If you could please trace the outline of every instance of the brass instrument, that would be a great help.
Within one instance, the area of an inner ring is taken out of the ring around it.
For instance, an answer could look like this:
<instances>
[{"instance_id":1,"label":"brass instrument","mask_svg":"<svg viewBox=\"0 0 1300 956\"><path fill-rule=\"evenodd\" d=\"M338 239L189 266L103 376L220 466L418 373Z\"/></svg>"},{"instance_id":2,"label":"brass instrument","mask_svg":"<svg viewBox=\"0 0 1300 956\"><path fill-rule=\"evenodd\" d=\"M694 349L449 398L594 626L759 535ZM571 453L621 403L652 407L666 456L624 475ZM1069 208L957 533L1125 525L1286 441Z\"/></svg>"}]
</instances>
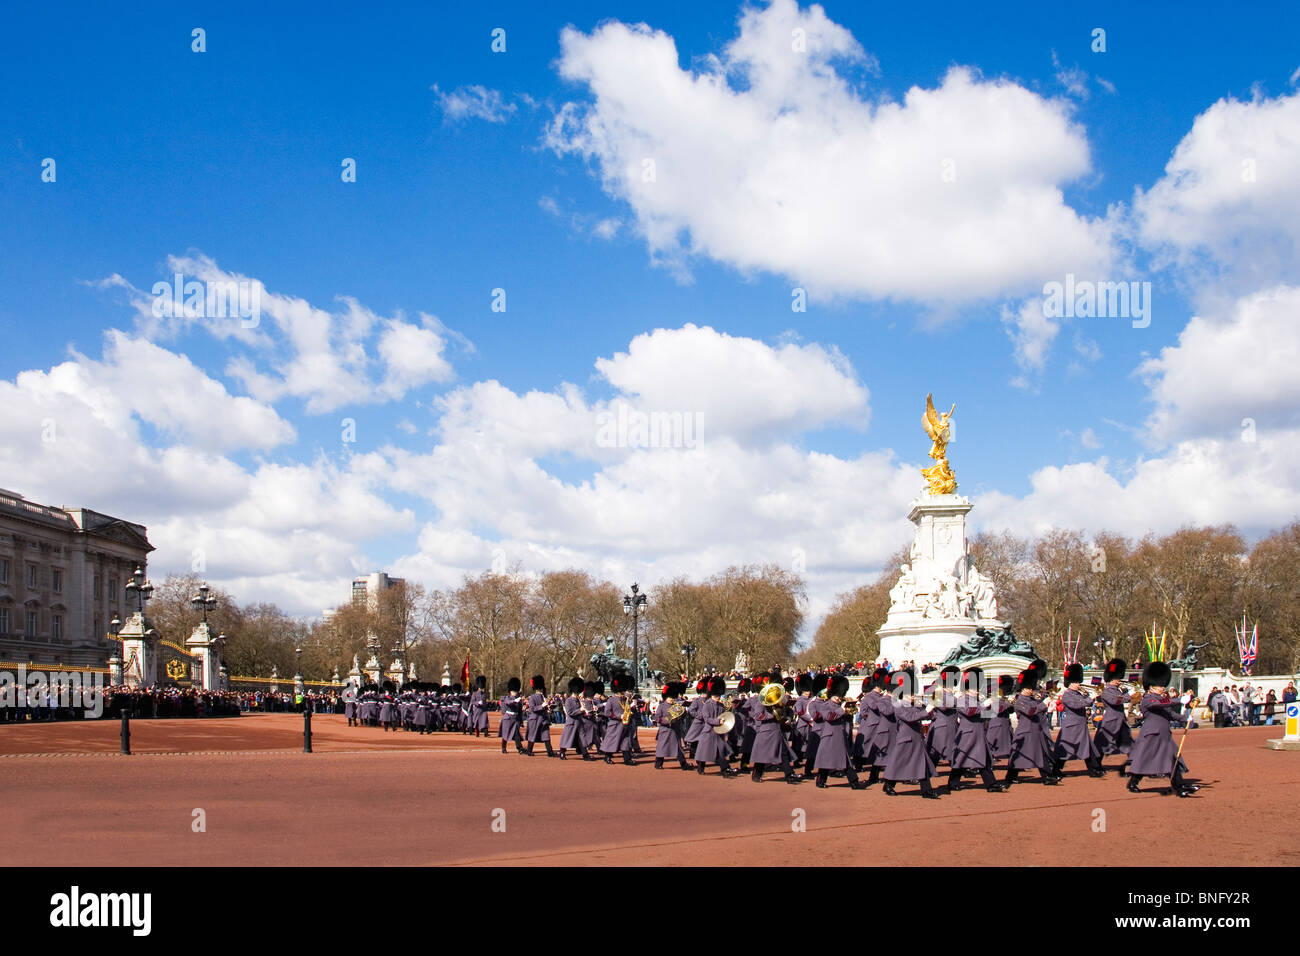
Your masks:
<instances>
[{"instance_id":1,"label":"brass instrument","mask_svg":"<svg viewBox=\"0 0 1300 956\"><path fill-rule=\"evenodd\" d=\"M857 714L859 705L857 700L845 700L842 704L842 708L847 716L853 716Z\"/></svg>"},{"instance_id":2,"label":"brass instrument","mask_svg":"<svg viewBox=\"0 0 1300 956\"><path fill-rule=\"evenodd\" d=\"M674 702L669 705L668 712L669 723L671 724L677 721L688 712L688 708L675 700Z\"/></svg>"},{"instance_id":3,"label":"brass instrument","mask_svg":"<svg viewBox=\"0 0 1300 956\"><path fill-rule=\"evenodd\" d=\"M627 726L631 721L634 708L628 702L626 695L619 698L619 702L622 709L622 713L620 718L620 722Z\"/></svg>"},{"instance_id":4,"label":"brass instrument","mask_svg":"<svg viewBox=\"0 0 1300 956\"><path fill-rule=\"evenodd\" d=\"M727 710L720 717L720 721L719 725L712 728L713 732L719 735L724 735L729 734L734 727L736 719L734 712Z\"/></svg>"}]
</instances>

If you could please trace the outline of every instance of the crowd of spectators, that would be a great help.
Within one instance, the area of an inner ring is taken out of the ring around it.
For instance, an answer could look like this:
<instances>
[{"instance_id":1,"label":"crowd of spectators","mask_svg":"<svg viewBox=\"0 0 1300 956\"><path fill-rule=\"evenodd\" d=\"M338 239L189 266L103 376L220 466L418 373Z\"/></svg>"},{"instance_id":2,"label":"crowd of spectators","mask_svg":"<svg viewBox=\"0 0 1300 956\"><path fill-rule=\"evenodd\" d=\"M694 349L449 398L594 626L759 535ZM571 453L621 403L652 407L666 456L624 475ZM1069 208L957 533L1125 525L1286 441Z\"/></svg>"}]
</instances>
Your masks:
<instances>
[{"instance_id":1,"label":"crowd of spectators","mask_svg":"<svg viewBox=\"0 0 1300 956\"><path fill-rule=\"evenodd\" d=\"M338 692L311 691L301 695L292 692L248 691L212 691L168 685L153 685L145 688L114 686L104 688L102 705L97 716L103 719L120 719L124 710L131 718L148 719L161 718L235 717L247 713L300 713L306 710L316 713L343 713L343 701ZM95 718L93 701L85 694L80 702L59 701L56 694L47 688L17 695L13 700L0 700L0 723L33 722Z\"/></svg>"}]
</instances>

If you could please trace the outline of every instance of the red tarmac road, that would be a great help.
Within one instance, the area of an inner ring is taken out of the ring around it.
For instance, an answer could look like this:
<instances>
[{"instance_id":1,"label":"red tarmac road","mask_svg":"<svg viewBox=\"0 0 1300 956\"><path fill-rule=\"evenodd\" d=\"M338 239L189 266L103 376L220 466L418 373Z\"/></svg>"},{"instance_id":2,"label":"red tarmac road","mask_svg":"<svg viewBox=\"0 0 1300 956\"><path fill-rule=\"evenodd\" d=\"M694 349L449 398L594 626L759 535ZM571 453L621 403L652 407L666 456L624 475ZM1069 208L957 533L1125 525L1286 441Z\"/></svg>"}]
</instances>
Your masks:
<instances>
[{"instance_id":1,"label":"red tarmac road","mask_svg":"<svg viewBox=\"0 0 1300 956\"><path fill-rule=\"evenodd\" d=\"M767 864L774 858L903 863L1015 863L1026 845L1041 864L1144 864L1149 847L1163 847L1194 864L1300 864L1300 816L1294 812L1293 790L1300 781L1300 753L1268 751L1263 742L1281 728L1202 729L1191 732L1184 755L1202 790L1187 800L1159 794L1168 780L1143 781L1154 792L1130 795L1116 774L1093 780L1074 762L1058 788L1027 781L1001 796L975 788L923 802L908 784L892 799L876 787L855 793L833 778L831 788L791 787L770 774L762 784L653 767L649 758L633 767L500 754L499 741L452 734L426 735L346 727L342 716L314 717L313 754L301 753L301 716L263 715L233 719L132 721L132 757L118 754L118 724L112 721L0 725L0 763L6 783L0 833L8 862L20 865L351 865L370 849L381 864ZM196 808L206 815L206 832L192 831ZM641 730L642 746L653 750L653 732ZM1208 845L1214 855L1195 858Z\"/></svg>"}]
</instances>

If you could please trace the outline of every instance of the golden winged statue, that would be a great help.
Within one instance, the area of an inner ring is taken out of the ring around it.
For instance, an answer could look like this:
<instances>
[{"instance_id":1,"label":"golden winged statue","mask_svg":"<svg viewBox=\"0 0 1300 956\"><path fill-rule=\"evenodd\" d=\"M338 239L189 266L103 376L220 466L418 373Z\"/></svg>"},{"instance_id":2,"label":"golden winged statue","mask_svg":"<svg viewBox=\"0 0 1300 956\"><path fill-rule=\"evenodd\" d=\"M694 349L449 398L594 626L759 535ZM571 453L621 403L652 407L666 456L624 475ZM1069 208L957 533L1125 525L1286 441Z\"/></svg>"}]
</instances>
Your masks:
<instances>
[{"instance_id":1,"label":"golden winged statue","mask_svg":"<svg viewBox=\"0 0 1300 956\"><path fill-rule=\"evenodd\" d=\"M927 491L931 496L954 494L957 486L955 477L948 464L946 457L946 446L951 436L950 418L955 412L955 402L948 413L940 415L936 411L931 393L927 395L926 407L922 423L926 433L933 441L928 454L937 464L921 470L927 484Z\"/></svg>"}]
</instances>

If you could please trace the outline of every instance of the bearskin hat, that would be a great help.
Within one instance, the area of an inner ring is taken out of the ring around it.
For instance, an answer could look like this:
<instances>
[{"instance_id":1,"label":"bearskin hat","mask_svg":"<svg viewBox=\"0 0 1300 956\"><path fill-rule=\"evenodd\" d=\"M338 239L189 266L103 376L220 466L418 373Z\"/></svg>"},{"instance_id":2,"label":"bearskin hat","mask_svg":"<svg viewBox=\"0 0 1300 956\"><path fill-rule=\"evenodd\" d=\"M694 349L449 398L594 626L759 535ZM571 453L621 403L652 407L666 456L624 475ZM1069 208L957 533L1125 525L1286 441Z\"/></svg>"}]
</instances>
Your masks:
<instances>
[{"instance_id":1,"label":"bearskin hat","mask_svg":"<svg viewBox=\"0 0 1300 956\"><path fill-rule=\"evenodd\" d=\"M811 680L810 689L813 694L819 694L827 688L829 680L828 674L818 673L811 676Z\"/></svg>"},{"instance_id":2,"label":"bearskin hat","mask_svg":"<svg viewBox=\"0 0 1300 956\"><path fill-rule=\"evenodd\" d=\"M508 679L507 688L508 692L517 692L521 689L522 685L520 678L516 677L512 677Z\"/></svg>"},{"instance_id":3,"label":"bearskin hat","mask_svg":"<svg viewBox=\"0 0 1300 956\"><path fill-rule=\"evenodd\" d=\"M794 683L797 690L800 694L811 690L812 682L812 676L807 673L801 673L796 676Z\"/></svg>"},{"instance_id":4,"label":"bearskin hat","mask_svg":"<svg viewBox=\"0 0 1300 956\"><path fill-rule=\"evenodd\" d=\"M982 670L978 667L973 667L966 670L962 675L962 679L961 686L967 690L980 690L983 683L983 675Z\"/></svg>"},{"instance_id":5,"label":"bearskin hat","mask_svg":"<svg viewBox=\"0 0 1300 956\"><path fill-rule=\"evenodd\" d=\"M1040 679L1037 668L1032 664L1018 674L1017 689L1035 689Z\"/></svg>"},{"instance_id":6,"label":"bearskin hat","mask_svg":"<svg viewBox=\"0 0 1300 956\"><path fill-rule=\"evenodd\" d=\"M1064 683L1067 685L1075 683L1081 683L1083 678L1083 667L1081 663L1076 662L1070 664L1065 668L1064 677Z\"/></svg>"},{"instance_id":7,"label":"bearskin hat","mask_svg":"<svg viewBox=\"0 0 1300 956\"><path fill-rule=\"evenodd\" d=\"M828 684L828 697L839 697L843 698L848 692L850 684L849 679L842 675L835 675Z\"/></svg>"},{"instance_id":8,"label":"bearskin hat","mask_svg":"<svg viewBox=\"0 0 1300 956\"><path fill-rule=\"evenodd\" d=\"M752 682L750 678L746 677L742 677L738 682L736 690L737 693L749 693L752 689Z\"/></svg>"},{"instance_id":9,"label":"bearskin hat","mask_svg":"<svg viewBox=\"0 0 1300 956\"><path fill-rule=\"evenodd\" d=\"M679 697L684 693L686 686L684 682L676 681L669 681L665 687L664 693L664 697L671 699L675 699Z\"/></svg>"},{"instance_id":10,"label":"bearskin hat","mask_svg":"<svg viewBox=\"0 0 1300 956\"><path fill-rule=\"evenodd\" d=\"M458 681L452 685L451 690L452 692L457 694L461 693L463 689L462 685Z\"/></svg>"},{"instance_id":11,"label":"bearskin hat","mask_svg":"<svg viewBox=\"0 0 1300 956\"><path fill-rule=\"evenodd\" d=\"M781 679L781 686L788 692L795 690L795 678L787 676Z\"/></svg>"},{"instance_id":12,"label":"bearskin hat","mask_svg":"<svg viewBox=\"0 0 1300 956\"><path fill-rule=\"evenodd\" d=\"M1048 669L1046 662L1042 658L1037 658L1032 662L1031 666L1040 681L1046 676Z\"/></svg>"},{"instance_id":13,"label":"bearskin hat","mask_svg":"<svg viewBox=\"0 0 1300 956\"><path fill-rule=\"evenodd\" d=\"M870 678L871 687L876 688L885 689L888 682L888 672L882 667L876 667Z\"/></svg>"},{"instance_id":14,"label":"bearskin hat","mask_svg":"<svg viewBox=\"0 0 1300 956\"><path fill-rule=\"evenodd\" d=\"M702 678L696 682L696 690L697 694L707 694L707 690L708 684L706 679Z\"/></svg>"},{"instance_id":15,"label":"bearskin hat","mask_svg":"<svg viewBox=\"0 0 1300 956\"><path fill-rule=\"evenodd\" d=\"M1172 671L1166 662L1152 661L1145 665L1142 676L1142 682L1145 689L1154 686L1168 687L1172 676Z\"/></svg>"},{"instance_id":16,"label":"bearskin hat","mask_svg":"<svg viewBox=\"0 0 1300 956\"><path fill-rule=\"evenodd\" d=\"M951 664L943 667L940 672L940 682L943 688L950 688L957 685L961 671L961 667Z\"/></svg>"},{"instance_id":17,"label":"bearskin hat","mask_svg":"<svg viewBox=\"0 0 1300 956\"><path fill-rule=\"evenodd\" d=\"M914 672L910 667L893 672L889 677L889 684L892 690L896 690L900 696L908 696L916 694L918 681Z\"/></svg>"},{"instance_id":18,"label":"bearskin hat","mask_svg":"<svg viewBox=\"0 0 1300 956\"><path fill-rule=\"evenodd\" d=\"M576 676L569 679L567 686L570 695L583 693L585 685L582 678Z\"/></svg>"},{"instance_id":19,"label":"bearskin hat","mask_svg":"<svg viewBox=\"0 0 1300 956\"><path fill-rule=\"evenodd\" d=\"M478 689L486 689L487 685L487 681L485 675L479 675L475 677L475 687Z\"/></svg>"},{"instance_id":20,"label":"bearskin hat","mask_svg":"<svg viewBox=\"0 0 1300 956\"><path fill-rule=\"evenodd\" d=\"M625 672L619 672L613 675L612 682L612 688L615 693L621 693L633 689L634 683L632 676Z\"/></svg>"},{"instance_id":21,"label":"bearskin hat","mask_svg":"<svg viewBox=\"0 0 1300 956\"><path fill-rule=\"evenodd\" d=\"M582 688L582 692L584 696L589 698L593 696L596 690L596 682L590 681L585 681Z\"/></svg>"},{"instance_id":22,"label":"bearskin hat","mask_svg":"<svg viewBox=\"0 0 1300 956\"><path fill-rule=\"evenodd\" d=\"M999 676L998 681L998 688L1000 693L1007 694L1014 692L1017 686L1017 677L1010 674L1004 674Z\"/></svg>"},{"instance_id":23,"label":"bearskin hat","mask_svg":"<svg viewBox=\"0 0 1300 956\"><path fill-rule=\"evenodd\" d=\"M715 676L709 680L708 693L712 696L721 696L725 694L727 690L725 677Z\"/></svg>"},{"instance_id":24,"label":"bearskin hat","mask_svg":"<svg viewBox=\"0 0 1300 956\"><path fill-rule=\"evenodd\" d=\"M535 675L531 678L530 685L533 690L543 693L546 692L545 680L543 675Z\"/></svg>"},{"instance_id":25,"label":"bearskin hat","mask_svg":"<svg viewBox=\"0 0 1300 956\"><path fill-rule=\"evenodd\" d=\"M382 687L385 692L392 692L395 688L395 683L391 680L387 679L383 681Z\"/></svg>"},{"instance_id":26,"label":"bearskin hat","mask_svg":"<svg viewBox=\"0 0 1300 956\"><path fill-rule=\"evenodd\" d=\"M606 693L606 686L603 680L599 680L595 682L594 693L603 697Z\"/></svg>"},{"instance_id":27,"label":"bearskin hat","mask_svg":"<svg viewBox=\"0 0 1300 956\"><path fill-rule=\"evenodd\" d=\"M1121 658L1114 658L1107 663L1105 669L1105 681L1123 680L1127 667L1127 662Z\"/></svg>"}]
</instances>

